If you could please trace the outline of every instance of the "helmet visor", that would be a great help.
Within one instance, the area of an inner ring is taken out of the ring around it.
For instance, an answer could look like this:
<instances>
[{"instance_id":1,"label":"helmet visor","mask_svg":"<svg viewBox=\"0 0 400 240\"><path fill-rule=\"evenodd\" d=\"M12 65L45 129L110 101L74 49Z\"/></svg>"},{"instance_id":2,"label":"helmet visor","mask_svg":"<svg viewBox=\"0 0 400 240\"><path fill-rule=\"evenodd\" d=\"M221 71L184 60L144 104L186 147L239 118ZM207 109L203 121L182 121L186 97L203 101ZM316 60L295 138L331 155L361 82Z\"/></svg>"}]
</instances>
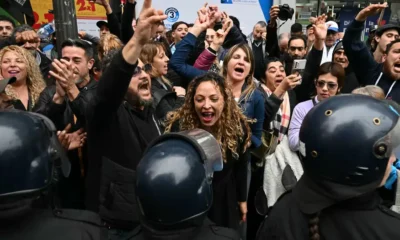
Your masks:
<instances>
[{"instance_id":1,"label":"helmet visor","mask_svg":"<svg viewBox=\"0 0 400 240\"><path fill-rule=\"evenodd\" d=\"M201 129L193 129L193 130L181 132L180 134L185 135L191 139L195 143L199 146L203 153L202 156L206 170L207 176L212 176L214 171L222 171L223 167L223 160L222 156L221 147L213 135L206 131Z\"/></svg>"}]
</instances>

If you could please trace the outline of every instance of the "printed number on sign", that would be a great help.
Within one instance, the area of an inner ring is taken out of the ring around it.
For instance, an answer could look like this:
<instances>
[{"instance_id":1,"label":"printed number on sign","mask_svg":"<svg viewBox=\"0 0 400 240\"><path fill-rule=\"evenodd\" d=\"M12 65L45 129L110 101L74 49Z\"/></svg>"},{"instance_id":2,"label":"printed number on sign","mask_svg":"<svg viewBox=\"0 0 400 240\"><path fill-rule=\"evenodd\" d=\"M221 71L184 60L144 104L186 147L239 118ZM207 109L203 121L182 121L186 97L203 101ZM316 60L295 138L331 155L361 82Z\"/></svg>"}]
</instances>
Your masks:
<instances>
[{"instance_id":1,"label":"printed number on sign","mask_svg":"<svg viewBox=\"0 0 400 240\"><path fill-rule=\"evenodd\" d=\"M167 21L171 22L175 22L178 21L179 17L179 12L176 8L172 7L171 7L167 9L166 8L165 14L168 16Z\"/></svg>"},{"instance_id":2,"label":"printed number on sign","mask_svg":"<svg viewBox=\"0 0 400 240\"><path fill-rule=\"evenodd\" d=\"M32 27L35 29L39 29L42 24L48 23L53 21L54 19L54 15L51 13L46 13L41 17L38 16L40 15L36 12L33 12L34 18L35 23L34 24Z\"/></svg>"},{"instance_id":3,"label":"printed number on sign","mask_svg":"<svg viewBox=\"0 0 400 240\"><path fill-rule=\"evenodd\" d=\"M95 7L95 3L93 2L88 2L85 0L77 0L76 3L79 7L80 8L76 11L92 11L92 12L96 11Z\"/></svg>"}]
</instances>

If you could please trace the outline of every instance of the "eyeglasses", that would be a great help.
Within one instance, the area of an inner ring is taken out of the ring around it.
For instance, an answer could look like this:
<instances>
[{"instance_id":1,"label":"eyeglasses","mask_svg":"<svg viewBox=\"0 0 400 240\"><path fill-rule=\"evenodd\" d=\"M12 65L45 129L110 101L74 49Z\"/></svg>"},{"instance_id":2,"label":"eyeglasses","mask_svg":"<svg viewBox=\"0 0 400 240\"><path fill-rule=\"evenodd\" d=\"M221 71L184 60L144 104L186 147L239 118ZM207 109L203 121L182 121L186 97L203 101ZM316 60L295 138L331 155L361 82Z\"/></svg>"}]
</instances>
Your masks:
<instances>
[{"instance_id":1,"label":"eyeglasses","mask_svg":"<svg viewBox=\"0 0 400 240\"><path fill-rule=\"evenodd\" d=\"M143 71L147 73L149 73L152 69L152 68L151 64L146 64L142 67L137 66L134 71L133 73L133 77L134 76L141 74L142 72Z\"/></svg>"},{"instance_id":2,"label":"eyeglasses","mask_svg":"<svg viewBox=\"0 0 400 240\"><path fill-rule=\"evenodd\" d=\"M326 82L323 80L319 80L317 81L317 85L320 89L321 88L325 87L326 84L328 88L330 90L335 90L337 88L338 84L331 82Z\"/></svg>"}]
</instances>

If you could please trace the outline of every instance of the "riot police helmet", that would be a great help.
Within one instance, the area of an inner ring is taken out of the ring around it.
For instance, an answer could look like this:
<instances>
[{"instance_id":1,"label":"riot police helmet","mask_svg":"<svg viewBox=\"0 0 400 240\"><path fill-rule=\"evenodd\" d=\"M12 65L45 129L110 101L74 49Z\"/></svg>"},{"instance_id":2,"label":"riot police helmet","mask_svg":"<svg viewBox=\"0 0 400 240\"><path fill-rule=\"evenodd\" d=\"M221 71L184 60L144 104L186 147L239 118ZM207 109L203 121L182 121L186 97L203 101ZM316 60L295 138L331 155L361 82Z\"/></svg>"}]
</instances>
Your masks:
<instances>
[{"instance_id":1,"label":"riot police helmet","mask_svg":"<svg viewBox=\"0 0 400 240\"><path fill-rule=\"evenodd\" d=\"M400 156L400 130L398 106L393 103L375 99L371 97L362 95L340 95L328 99L320 103L307 114L302 124L300 132L300 145L301 159L304 170L304 174L294 190L295 195L299 198L300 206L305 213L312 214L317 212L338 202L353 198L372 191L381 186L387 172L389 160Z\"/></svg>"},{"instance_id":2,"label":"riot police helmet","mask_svg":"<svg viewBox=\"0 0 400 240\"><path fill-rule=\"evenodd\" d=\"M68 176L70 171L70 163L66 157L65 152L58 141L56 130L53 123L47 118L39 114L29 112L14 110L5 110L0 112L0 199L6 201L7 199L26 198L37 194L47 189L48 186L52 184L55 176L56 168L60 167L64 176Z\"/></svg>"},{"instance_id":3,"label":"riot police helmet","mask_svg":"<svg viewBox=\"0 0 400 240\"><path fill-rule=\"evenodd\" d=\"M195 129L193 130L177 133L169 133L162 136L157 139L149 146L137 168L136 194L141 216L146 222L155 226L168 226L177 225L197 219L204 219L213 202L212 179L214 171L221 171L223 167L222 155L220 146L214 137L206 131L201 129Z\"/></svg>"}]
</instances>

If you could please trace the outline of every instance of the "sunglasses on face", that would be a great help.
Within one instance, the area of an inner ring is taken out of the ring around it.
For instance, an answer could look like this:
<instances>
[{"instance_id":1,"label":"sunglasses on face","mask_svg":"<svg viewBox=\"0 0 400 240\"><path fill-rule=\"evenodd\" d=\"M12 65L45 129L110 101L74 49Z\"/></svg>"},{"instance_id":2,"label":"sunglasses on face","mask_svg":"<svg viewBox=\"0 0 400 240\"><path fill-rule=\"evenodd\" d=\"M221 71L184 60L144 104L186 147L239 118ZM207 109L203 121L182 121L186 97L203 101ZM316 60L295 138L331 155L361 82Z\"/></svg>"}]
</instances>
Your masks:
<instances>
[{"instance_id":1,"label":"sunglasses on face","mask_svg":"<svg viewBox=\"0 0 400 240\"><path fill-rule=\"evenodd\" d=\"M323 80L318 80L317 82L317 86L320 88L324 88L326 84L328 88L330 90L334 90L336 89L338 85L336 83L330 82L326 82Z\"/></svg>"},{"instance_id":2,"label":"sunglasses on face","mask_svg":"<svg viewBox=\"0 0 400 240\"><path fill-rule=\"evenodd\" d=\"M146 64L142 67L137 66L134 71L133 73L133 77L134 76L141 74L142 72L143 71L147 73L148 73L152 70L152 66L150 64Z\"/></svg>"}]
</instances>

